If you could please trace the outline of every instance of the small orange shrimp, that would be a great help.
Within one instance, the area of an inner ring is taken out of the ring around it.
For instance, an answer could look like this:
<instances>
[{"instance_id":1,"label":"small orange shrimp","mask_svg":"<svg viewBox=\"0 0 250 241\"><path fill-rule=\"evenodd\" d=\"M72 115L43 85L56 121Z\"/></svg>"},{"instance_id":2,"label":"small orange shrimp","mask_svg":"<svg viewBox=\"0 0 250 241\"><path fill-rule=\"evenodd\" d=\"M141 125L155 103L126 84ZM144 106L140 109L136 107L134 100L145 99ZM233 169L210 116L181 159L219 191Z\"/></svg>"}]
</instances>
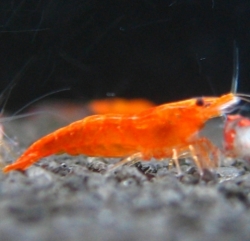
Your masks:
<instances>
[{"instance_id":1,"label":"small orange shrimp","mask_svg":"<svg viewBox=\"0 0 250 241\"><path fill-rule=\"evenodd\" d=\"M120 98L112 98L108 99L104 99L96 100L91 101L88 105L88 108L93 112L97 114L105 114L109 113L124 114L133 114L141 112L147 109L155 106L151 101L144 99L129 99L131 100Z\"/></svg>"},{"instance_id":2,"label":"small orange shrimp","mask_svg":"<svg viewBox=\"0 0 250 241\"><path fill-rule=\"evenodd\" d=\"M85 118L53 132L33 143L21 156L17 161L12 164L6 166L3 170L4 173L14 170L24 170L42 158L54 154L67 153L73 155L83 154L89 156L100 157L128 157L117 164L127 163L137 159L149 160L153 157L159 159L168 157L173 158L179 171L178 161L177 158L187 152L192 156L201 173L203 168L215 167L218 163L218 156L215 156L215 160L214 164L210 162L210 156L208 152L216 150L215 146L207 139L199 137L198 133L205 124L208 119L219 116L227 112L228 108L233 106L238 103L239 99L236 95L231 93L218 97L203 97L165 104L148 109L138 114L131 115L119 114L94 115Z\"/></svg>"},{"instance_id":3,"label":"small orange shrimp","mask_svg":"<svg viewBox=\"0 0 250 241\"><path fill-rule=\"evenodd\" d=\"M250 119L242 116L240 115L227 115L226 120L224 128L224 152L225 156L230 157L236 158L237 157L247 161L250 161L250 148L249 150L250 144Z\"/></svg>"}]
</instances>

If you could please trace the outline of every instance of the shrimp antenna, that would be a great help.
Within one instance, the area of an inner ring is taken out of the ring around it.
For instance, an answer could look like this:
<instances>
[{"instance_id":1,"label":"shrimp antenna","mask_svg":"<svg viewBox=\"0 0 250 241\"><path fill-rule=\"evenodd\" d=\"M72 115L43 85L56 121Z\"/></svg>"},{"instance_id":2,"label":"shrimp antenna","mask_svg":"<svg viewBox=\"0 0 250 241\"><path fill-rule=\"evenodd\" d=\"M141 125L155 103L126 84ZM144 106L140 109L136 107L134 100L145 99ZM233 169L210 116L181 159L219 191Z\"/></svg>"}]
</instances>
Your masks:
<instances>
[{"instance_id":1,"label":"shrimp antenna","mask_svg":"<svg viewBox=\"0 0 250 241\"><path fill-rule=\"evenodd\" d=\"M234 51L233 56L234 54L233 59L234 57L233 62L233 73L232 80L231 93L237 93L238 86L239 74L239 49L236 43L236 41L234 41Z\"/></svg>"},{"instance_id":2,"label":"shrimp antenna","mask_svg":"<svg viewBox=\"0 0 250 241\"><path fill-rule=\"evenodd\" d=\"M3 102L3 105L0 112L0 115L2 115L7 104L7 102L9 98L11 92L13 88L20 79L21 77L28 68L31 63L34 59L32 56L24 65L21 70L17 73L11 81L5 88L1 93L0 96L0 101L1 105Z\"/></svg>"},{"instance_id":3,"label":"shrimp antenna","mask_svg":"<svg viewBox=\"0 0 250 241\"><path fill-rule=\"evenodd\" d=\"M240 99L249 103L250 103L250 100L246 98L249 97L250 97L250 95L248 94L237 93L239 78L239 49L236 43L236 41L234 41L234 58L233 69L232 84L231 89L231 93L233 93L237 96L241 98Z\"/></svg>"},{"instance_id":4,"label":"shrimp antenna","mask_svg":"<svg viewBox=\"0 0 250 241\"><path fill-rule=\"evenodd\" d=\"M64 91L70 90L70 87L68 87L66 88L61 89L54 91L50 92L39 97L28 103L21 108L12 115L12 117L13 117L24 110L26 108L36 102L46 97L54 94L57 93Z\"/></svg>"},{"instance_id":5,"label":"shrimp antenna","mask_svg":"<svg viewBox=\"0 0 250 241\"><path fill-rule=\"evenodd\" d=\"M0 122L1 123L8 122L14 120L20 119L32 116L40 114L50 113L54 115L56 114L54 112L42 111L36 111L36 112L21 114L17 116L3 117L1 117Z\"/></svg>"},{"instance_id":6,"label":"shrimp antenna","mask_svg":"<svg viewBox=\"0 0 250 241\"><path fill-rule=\"evenodd\" d=\"M9 98L12 90L15 85L15 83L10 83L2 92L0 96L0 104L2 104L1 111L0 110L0 115L2 115L3 114Z\"/></svg>"},{"instance_id":7,"label":"shrimp antenna","mask_svg":"<svg viewBox=\"0 0 250 241\"><path fill-rule=\"evenodd\" d=\"M248 103L250 103L250 100L246 98L248 97L249 99L250 95L248 94L237 94L239 93L235 94L237 96L242 100Z\"/></svg>"}]
</instances>

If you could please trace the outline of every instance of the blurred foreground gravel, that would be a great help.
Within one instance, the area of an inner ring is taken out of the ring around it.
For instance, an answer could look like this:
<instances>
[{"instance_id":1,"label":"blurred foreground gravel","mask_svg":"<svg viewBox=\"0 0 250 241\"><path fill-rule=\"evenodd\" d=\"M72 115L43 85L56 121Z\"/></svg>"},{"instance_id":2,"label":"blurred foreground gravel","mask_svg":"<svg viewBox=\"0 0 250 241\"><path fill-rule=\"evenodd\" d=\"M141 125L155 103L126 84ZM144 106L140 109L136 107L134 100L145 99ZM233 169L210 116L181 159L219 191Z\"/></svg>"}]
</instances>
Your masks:
<instances>
[{"instance_id":1,"label":"blurred foreground gravel","mask_svg":"<svg viewBox=\"0 0 250 241\"><path fill-rule=\"evenodd\" d=\"M117 160L94 158L87 158L83 156L74 157L66 155L47 157L23 173L19 172L12 172L7 175L0 173L0 240L16 240L20 241L39 240L67 241L82 240L106 241L131 240L143 241L148 240L175 240L192 241L201 240L205 241L218 240L250 240L250 174L248 164L237 162L217 169L215 173L207 171L201 179L193 165L186 162L182 166L184 174L182 177L177 177L174 168L169 171L167 162L157 162L143 163L130 167L125 166L111 172L104 171ZM16 137L16 144L8 144L12 149L11 153L3 151L2 157L4 162L9 162L20 154L31 142L52 129L56 126L55 121L44 116L36 119L14 121L6 124L5 131L12 138Z\"/></svg>"}]
</instances>

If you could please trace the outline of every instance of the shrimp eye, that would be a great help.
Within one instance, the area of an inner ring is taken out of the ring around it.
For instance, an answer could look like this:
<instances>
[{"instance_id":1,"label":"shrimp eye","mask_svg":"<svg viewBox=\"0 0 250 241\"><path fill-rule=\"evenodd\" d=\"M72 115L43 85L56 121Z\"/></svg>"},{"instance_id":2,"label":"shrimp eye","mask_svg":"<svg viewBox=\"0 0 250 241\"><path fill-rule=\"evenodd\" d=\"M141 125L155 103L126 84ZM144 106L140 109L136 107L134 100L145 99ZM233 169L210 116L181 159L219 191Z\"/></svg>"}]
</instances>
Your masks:
<instances>
[{"instance_id":1,"label":"shrimp eye","mask_svg":"<svg viewBox=\"0 0 250 241\"><path fill-rule=\"evenodd\" d=\"M199 106L203 106L205 104L203 98L197 98L196 101L196 105Z\"/></svg>"}]
</instances>

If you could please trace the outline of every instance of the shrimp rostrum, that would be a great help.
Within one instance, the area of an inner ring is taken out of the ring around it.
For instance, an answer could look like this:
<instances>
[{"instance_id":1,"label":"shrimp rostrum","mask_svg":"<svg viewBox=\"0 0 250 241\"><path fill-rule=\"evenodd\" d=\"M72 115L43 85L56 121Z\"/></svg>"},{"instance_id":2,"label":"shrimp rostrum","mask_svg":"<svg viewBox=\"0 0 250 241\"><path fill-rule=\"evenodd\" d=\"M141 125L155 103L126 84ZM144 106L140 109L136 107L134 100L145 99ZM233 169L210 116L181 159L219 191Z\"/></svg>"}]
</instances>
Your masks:
<instances>
[{"instance_id":1,"label":"shrimp rostrum","mask_svg":"<svg viewBox=\"0 0 250 241\"><path fill-rule=\"evenodd\" d=\"M218 156L216 153L216 147L207 139L203 137L199 137L198 133L203 127L208 119L222 115L227 112L229 108L235 105L240 100L234 94L230 93L219 97L203 97L165 104L148 109L138 114L131 115L117 114L94 115L75 122L67 126L57 130L43 137L32 144L21 156L17 161L12 164L6 166L2 171L7 172L14 170L24 170L37 161L42 158L54 154L67 153L71 155L77 155L82 154L94 157L124 157L123 161L119 162L118 165L136 160L149 160L153 157L157 159L172 158L178 167L178 157L186 153L192 158L202 174L203 168L213 168L218 165ZM211 152L215 153L211 161Z\"/></svg>"}]
</instances>

